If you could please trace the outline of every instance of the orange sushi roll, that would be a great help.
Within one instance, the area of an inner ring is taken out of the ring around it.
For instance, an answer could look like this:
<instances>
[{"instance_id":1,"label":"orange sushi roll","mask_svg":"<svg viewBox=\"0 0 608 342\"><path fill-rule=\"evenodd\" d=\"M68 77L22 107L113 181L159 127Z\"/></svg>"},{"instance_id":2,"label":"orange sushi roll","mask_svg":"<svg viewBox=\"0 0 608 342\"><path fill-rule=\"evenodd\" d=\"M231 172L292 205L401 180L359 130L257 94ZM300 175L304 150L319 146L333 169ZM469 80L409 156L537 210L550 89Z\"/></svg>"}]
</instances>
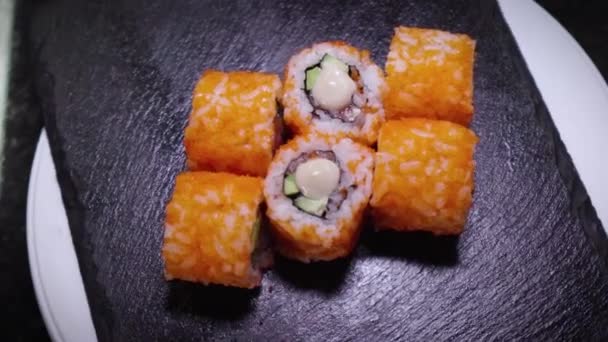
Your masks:
<instances>
[{"instance_id":1,"label":"orange sushi roll","mask_svg":"<svg viewBox=\"0 0 608 342\"><path fill-rule=\"evenodd\" d=\"M477 138L474 132L463 126L445 121L413 118L387 122L380 130L373 184L373 195L370 203L375 223L377 229L410 230L421 230L440 235L445 234L458 234L462 232L472 200L474 165L473 154Z\"/></svg>"},{"instance_id":2,"label":"orange sushi roll","mask_svg":"<svg viewBox=\"0 0 608 342\"><path fill-rule=\"evenodd\" d=\"M354 248L360 232L363 215L371 195L373 160L373 151L367 147L354 142L350 139L331 136L305 135L297 137L281 147L277 152L270 166L264 185L264 191L267 207L267 215L270 221L277 251L286 257L304 262L317 261L325 261L347 256Z\"/></svg>"},{"instance_id":3,"label":"orange sushi roll","mask_svg":"<svg viewBox=\"0 0 608 342\"><path fill-rule=\"evenodd\" d=\"M402 27L396 27L385 66L387 83L389 89L384 98L384 106L388 120L407 117L418 117L445 120L468 126L471 120L473 112L473 72L475 41L463 34L454 34L438 30Z\"/></svg>"},{"instance_id":4,"label":"orange sushi roll","mask_svg":"<svg viewBox=\"0 0 608 342\"><path fill-rule=\"evenodd\" d=\"M263 200L262 187L263 179L222 173L200 172L184 172L177 177L173 195L166 208L165 230L162 251L165 267L165 276L167 280L178 279L206 284L219 284L238 287L251 288L259 286L262 278L261 268L268 267L271 262L271 255L265 248L259 231L261 219L260 206Z\"/></svg>"},{"instance_id":5,"label":"orange sushi roll","mask_svg":"<svg viewBox=\"0 0 608 342\"><path fill-rule=\"evenodd\" d=\"M280 95L281 83L277 75L243 71L227 72L207 70L197 84L193 93L192 110L186 130L184 142L189 170L193 171L202 170L228 172L239 174L263 177L272 158L274 149L280 141L281 133L279 127L280 120L277 114L277 100Z\"/></svg>"},{"instance_id":6,"label":"orange sushi roll","mask_svg":"<svg viewBox=\"0 0 608 342\"><path fill-rule=\"evenodd\" d=\"M378 131L384 120L384 110L382 104L382 95L386 88L383 72L371 59L368 51L360 50L341 41L317 43L299 52L290 58L285 71L285 83L282 99L285 122L292 132L298 135L310 133L344 136L369 146L376 142Z\"/></svg>"}]
</instances>

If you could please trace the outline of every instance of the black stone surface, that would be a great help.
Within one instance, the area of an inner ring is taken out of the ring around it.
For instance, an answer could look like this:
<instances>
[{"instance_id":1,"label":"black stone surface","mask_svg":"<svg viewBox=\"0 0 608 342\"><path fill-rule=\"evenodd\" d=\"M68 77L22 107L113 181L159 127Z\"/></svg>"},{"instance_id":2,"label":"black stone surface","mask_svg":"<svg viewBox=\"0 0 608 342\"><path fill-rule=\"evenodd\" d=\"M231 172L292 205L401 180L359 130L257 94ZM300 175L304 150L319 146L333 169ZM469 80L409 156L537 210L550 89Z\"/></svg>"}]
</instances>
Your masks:
<instances>
[{"instance_id":1,"label":"black stone surface","mask_svg":"<svg viewBox=\"0 0 608 342\"><path fill-rule=\"evenodd\" d=\"M89 296L99 335L103 340L222 339L334 340L351 339L532 339L599 340L606 337L606 243L587 197L494 5L485 3L482 9L449 10L456 3L394 4L376 12L348 7L336 15L325 6L261 4L262 12L254 10L244 17L236 5L174 4L138 6L135 2L90 3L35 1L33 22L23 13L17 20L9 109L3 165L2 210L0 217L0 258L2 265L0 300L9 320L0 334L10 340L39 340L46 335L32 293L25 246L25 195L28 173L40 123L36 95L30 91L31 75L36 75L56 159L63 165L60 176ZM435 26L468 32L480 40L476 82L477 115L473 127L482 138L478 151L478 187L468 230L458 242L421 235L376 235L367 231L354 259L337 263L306 266L280 260L265 280L262 290L254 293L161 282L159 253L162 210L173 177L183 161L178 132L184 123L191 86L204 66L231 68L241 65L277 72L295 48L319 39L342 37L373 51L376 61L383 64L392 25L397 23ZM601 16L602 1L541 1L579 41L606 77L608 56L607 25ZM246 18L221 39L213 39L224 23L240 18ZM32 38L28 47L21 43L23 34ZM310 21L317 24L301 30L302 25ZM29 66L29 55L37 62Z\"/></svg>"},{"instance_id":2,"label":"black stone surface","mask_svg":"<svg viewBox=\"0 0 608 342\"><path fill-rule=\"evenodd\" d=\"M29 58L31 54L28 38L29 23L28 18L29 11L27 3L18 3L15 21L15 29L12 36L12 50L8 99L6 114L2 125L4 140L0 157L0 314L2 321L0 328L0 341L44 341L49 339L36 302L28 264L25 228L27 189L32 160L42 125L42 117L33 85L35 73Z\"/></svg>"}]
</instances>

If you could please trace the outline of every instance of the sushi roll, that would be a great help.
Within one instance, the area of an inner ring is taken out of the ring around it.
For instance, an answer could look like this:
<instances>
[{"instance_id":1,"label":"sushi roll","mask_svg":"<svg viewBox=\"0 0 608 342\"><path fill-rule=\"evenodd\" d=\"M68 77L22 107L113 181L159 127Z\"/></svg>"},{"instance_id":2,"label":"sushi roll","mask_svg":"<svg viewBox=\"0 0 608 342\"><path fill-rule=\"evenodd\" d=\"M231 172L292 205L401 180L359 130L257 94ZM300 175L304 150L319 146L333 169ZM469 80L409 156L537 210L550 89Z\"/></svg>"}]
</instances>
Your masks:
<instances>
[{"instance_id":1,"label":"sushi roll","mask_svg":"<svg viewBox=\"0 0 608 342\"><path fill-rule=\"evenodd\" d=\"M397 27L393 36L385 68L387 84L389 89L384 98L384 106L388 120L406 117L418 117L445 120L468 126L471 120L473 112L473 72L475 41L463 34L454 34L438 30L402 27Z\"/></svg>"},{"instance_id":2,"label":"sushi roll","mask_svg":"<svg viewBox=\"0 0 608 342\"><path fill-rule=\"evenodd\" d=\"M375 224L377 229L410 230L419 230L428 231L438 235L454 235L462 232L472 200L474 165L473 155L477 137L472 131L460 125L445 121L413 118L387 122L380 131L375 166L373 185L373 194L370 204Z\"/></svg>"},{"instance_id":3,"label":"sushi roll","mask_svg":"<svg viewBox=\"0 0 608 342\"><path fill-rule=\"evenodd\" d=\"M208 70L203 75L195 87L192 104L192 110L185 133L184 142L188 166L191 171L201 170L227 172L238 174L263 177L272 158L273 152L280 142L281 136L281 122L277 113L277 100L280 95L281 83L277 75L243 71L227 72Z\"/></svg>"},{"instance_id":4,"label":"sushi roll","mask_svg":"<svg viewBox=\"0 0 608 342\"><path fill-rule=\"evenodd\" d=\"M246 288L253 288L260 285L262 278L261 269L268 267L272 261L272 256L267 248L260 230L263 179L222 173L202 172L185 172L178 175L172 197L166 208L166 215L164 239L162 250L165 268L165 276L166 280L177 279L206 284L218 284Z\"/></svg>"},{"instance_id":5,"label":"sushi roll","mask_svg":"<svg viewBox=\"0 0 608 342\"><path fill-rule=\"evenodd\" d=\"M370 58L368 51L359 50L343 42L338 41L317 44L303 50L291 58L286 66L284 92L283 96L284 118L287 125L295 134L304 134L310 132L325 134L346 136L367 145L375 144L378 130L384 120L384 112L382 104L382 94L385 90L383 72Z\"/></svg>"},{"instance_id":6,"label":"sushi roll","mask_svg":"<svg viewBox=\"0 0 608 342\"><path fill-rule=\"evenodd\" d=\"M350 139L330 136L306 135L297 137L281 147L277 152L270 166L264 185L264 194L267 206L267 215L271 223L271 230L278 252L289 258L305 262L336 259L348 255L353 249L358 237L364 212L371 194L373 161L373 151L367 147L354 142Z\"/></svg>"}]
</instances>

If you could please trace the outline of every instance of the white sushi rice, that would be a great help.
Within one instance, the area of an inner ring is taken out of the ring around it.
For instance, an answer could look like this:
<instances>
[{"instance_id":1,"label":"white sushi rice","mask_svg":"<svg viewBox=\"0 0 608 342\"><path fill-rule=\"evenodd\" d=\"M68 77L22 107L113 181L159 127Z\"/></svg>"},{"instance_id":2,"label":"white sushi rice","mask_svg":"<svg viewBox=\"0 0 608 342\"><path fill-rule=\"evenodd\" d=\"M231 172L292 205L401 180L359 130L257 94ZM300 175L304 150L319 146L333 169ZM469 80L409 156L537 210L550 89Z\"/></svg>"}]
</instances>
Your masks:
<instances>
[{"instance_id":1,"label":"white sushi rice","mask_svg":"<svg viewBox=\"0 0 608 342\"><path fill-rule=\"evenodd\" d=\"M330 245L331 239L339 235L337 223L343 220L353 221L355 213L360 211L362 206L366 206L371 194L373 165L374 161L371 150L358 144L347 138L342 139L322 137L311 135L296 138L297 148L281 148L270 166L268 174L265 180L264 191L268 207L274 219L286 222L296 234L306 226L314 225L318 236L322 238L325 244ZM352 185L356 185L355 189L348 192L347 196L337 211L327 214L326 218L317 217L302 211L295 207L292 199L283 194L284 177L290 162L305 153L313 151L332 151L335 155L341 170L341 174L339 188L347 188ZM358 163L354 175L345 167L354 161Z\"/></svg>"},{"instance_id":2,"label":"white sushi rice","mask_svg":"<svg viewBox=\"0 0 608 342\"><path fill-rule=\"evenodd\" d=\"M377 126L378 121L384 121L384 111L382 103L382 93L386 87L382 70L367 56L362 57L360 53L353 54L349 51L352 47L329 42L314 44L310 49L305 49L291 58L287 66L286 77L295 80L296 88L290 89L284 94L286 110L291 110L287 104L297 102L296 110L301 119L312 124L317 131L328 134L344 134L355 131L356 136L368 136ZM326 53L349 65L356 67L359 72L364 86L363 101L367 100L367 106L368 110L363 112L365 119L363 126L359 128L352 123L343 122L339 119L322 116L320 119L313 119L312 114L314 109L307 96L304 87L306 69L320 62Z\"/></svg>"}]
</instances>

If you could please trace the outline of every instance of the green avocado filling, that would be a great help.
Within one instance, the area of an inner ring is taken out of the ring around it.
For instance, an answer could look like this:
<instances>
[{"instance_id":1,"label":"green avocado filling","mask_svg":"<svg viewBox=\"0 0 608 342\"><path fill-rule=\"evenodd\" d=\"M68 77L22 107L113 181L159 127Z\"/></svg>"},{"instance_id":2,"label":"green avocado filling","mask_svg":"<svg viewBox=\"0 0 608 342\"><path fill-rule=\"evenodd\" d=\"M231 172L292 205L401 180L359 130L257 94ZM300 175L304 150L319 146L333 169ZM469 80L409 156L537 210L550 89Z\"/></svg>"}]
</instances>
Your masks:
<instances>
[{"instance_id":1,"label":"green avocado filling","mask_svg":"<svg viewBox=\"0 0 608 342\"><path fill-rule=\"evenodd\" d=\"M321 68L317 67L312 68L306 71L306 90L308 91L312 90L313 87L321 71Z\"/></svg>"},{"instance_id":2,"label":"green avocado filling","mask_svg":"<svg viewBox=\"0 0 608 342\"><path fill-rule=\"evenodd\" d=\"M289 196L294 195L300 192L296 184L295 178L295 174L289 174L285 179L283 185L283 191L286 196Z\"/></svg>"},{"instance_id":3,"label":"green avocado filling","mask_svg":"<svg viewBox=\"0 0 608 342\"><path fill-rule=\"evenodd\" d=\"M303 195L298 195L294 200L294 205L303 211L310 214L318 216L323 216L326 209L328 203L328 199L327 197L320 199L312 199L307 197ZM292 196L300 194L300 190L298 188L296 183L294 174L290 174L285 177L283 185L283 193L287 196ZM260 225L259 224L256 220L256 225Z\"/></svg>"},{"instance_id":4,"label":"green avocado filling","mask_svg":"<svg viewBox=\"0 0 608 342\"><path fill-rule=\"evenodd\" d=\"M309 198L304 196L298 196L294 201L294 205L300 209L310 214L318 216L322 216L326 209L328 202L328 198L326 197L318 200Z\"/></svg>"},{"instance_id":5,"label":"green avocado filling","mask_svg":"<svg viewBox=\"0 0 608 342\"><path fill-rule=\"evenodd\" d=\"M305 75L305 88L307 91L311 91L318 78L322 68L326 68L330 63L348 74L349 66L345 63L335 57L328 54L325 54L321 60L320 63L306 70Z\"/></svg>"},{"instance_id":6,"label":"green avocado filling","mask_svg":"<svg viewBox=\"0 0 608 342\"><path fill-rule=\"evenodd\" d=\"M328 54L325 54L320 63L321 64L321 68L325 68L328 64L332 64L340 69L346 73L348 73L349 69L348 65L337 58L332 56Z\"/></svg>"},{"instance_id":7,"label":"green avocado filling","mask_svg":"<svg viewBox=\"0 0 608 342\"><path fill-rule=\"evenodd\" d=\"M261 220L260 215L258 215L253 225L252 233L250 234L252 235L251 237L254 244L255 245L257 241L261 224Z\"/></svg>"}]
</instances>

